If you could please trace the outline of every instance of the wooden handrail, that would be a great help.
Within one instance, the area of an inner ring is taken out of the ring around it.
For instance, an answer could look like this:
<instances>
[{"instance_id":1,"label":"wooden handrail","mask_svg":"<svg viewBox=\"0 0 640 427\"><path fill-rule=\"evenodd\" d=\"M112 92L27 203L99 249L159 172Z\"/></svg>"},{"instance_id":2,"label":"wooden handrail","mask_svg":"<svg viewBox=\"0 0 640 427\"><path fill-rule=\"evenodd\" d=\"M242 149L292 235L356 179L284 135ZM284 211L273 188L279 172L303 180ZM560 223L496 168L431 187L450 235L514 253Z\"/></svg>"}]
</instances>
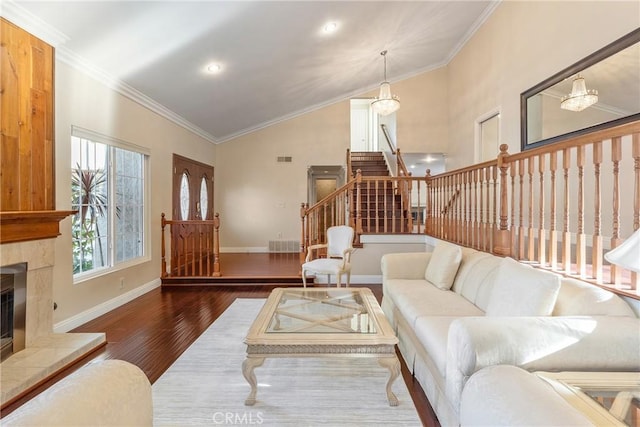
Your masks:
<instances>
[{"instance_id":1,"label":"wooden handrail","mask_svg":"<svg viewBox=\"0 0 640 427\"><path fill-rule=\"evenodd\" d=\"M385 139L388 145L391 150L391 153L395 155L396 153L396 149L391 141L390 136L387 129L385 124L381 122L380 126L382 130Z\"/></svg>"},{"instance_id":2,"label":"wooden handrail","mask_svg":"<svg viewBox=\"0 0 640 427\"><path fill-rule=\"evenodd\" d=\"M219 214L215 213L213 220L167 220L163 212L161 218L161 278L220 277L220 260L219 235L220 221ZM170 234L170 254L169 267L167 269L165 229L169 224Z\"/></svg>"}]
</instances>

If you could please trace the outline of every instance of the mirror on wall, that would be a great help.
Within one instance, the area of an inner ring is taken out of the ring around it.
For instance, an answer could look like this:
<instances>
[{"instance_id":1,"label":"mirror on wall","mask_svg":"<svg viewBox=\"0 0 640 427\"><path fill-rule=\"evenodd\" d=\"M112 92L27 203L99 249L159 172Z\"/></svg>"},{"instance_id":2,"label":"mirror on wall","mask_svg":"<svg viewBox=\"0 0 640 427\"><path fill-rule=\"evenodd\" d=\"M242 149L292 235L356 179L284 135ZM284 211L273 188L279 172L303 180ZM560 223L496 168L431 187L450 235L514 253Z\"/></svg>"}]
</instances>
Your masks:
<instances>
[{"instance_id":1,"label":"mirror on wall","mask_svg":"<svg viewBox=\"0 0 640 427\"><path fill-rule=\"evenodd\" d=\"M640 119L640 28L617 40L521 94L521 149L525 150L589 132Z\"/></svg>"}]
</instances>

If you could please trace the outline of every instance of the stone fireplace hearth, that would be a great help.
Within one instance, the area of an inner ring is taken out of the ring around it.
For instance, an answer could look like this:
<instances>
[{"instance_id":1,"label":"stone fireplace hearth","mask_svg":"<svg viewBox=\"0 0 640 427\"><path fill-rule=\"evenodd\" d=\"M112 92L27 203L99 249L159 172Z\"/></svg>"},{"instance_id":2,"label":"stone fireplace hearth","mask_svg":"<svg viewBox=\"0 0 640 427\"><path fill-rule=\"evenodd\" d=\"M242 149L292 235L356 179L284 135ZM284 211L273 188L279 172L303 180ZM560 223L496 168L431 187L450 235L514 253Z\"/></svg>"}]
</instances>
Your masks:
<instances>
[{"instance_id":1,"label":"stone fireplace hearth","mask_svg":"<svg viewBox=\"0 0 640 427\"><path fill-rule=\"evenodd\" d=\"M23 262L27 262L25 348L10 356L0 364L0 405L3 407L23 394L46 380L100 346L106 344L105 333L53 333L53 269L55 257L55 239L49 238L24 242L8 243L0 245L0 265L9 265Z\"/></svg>"}]
</instances>

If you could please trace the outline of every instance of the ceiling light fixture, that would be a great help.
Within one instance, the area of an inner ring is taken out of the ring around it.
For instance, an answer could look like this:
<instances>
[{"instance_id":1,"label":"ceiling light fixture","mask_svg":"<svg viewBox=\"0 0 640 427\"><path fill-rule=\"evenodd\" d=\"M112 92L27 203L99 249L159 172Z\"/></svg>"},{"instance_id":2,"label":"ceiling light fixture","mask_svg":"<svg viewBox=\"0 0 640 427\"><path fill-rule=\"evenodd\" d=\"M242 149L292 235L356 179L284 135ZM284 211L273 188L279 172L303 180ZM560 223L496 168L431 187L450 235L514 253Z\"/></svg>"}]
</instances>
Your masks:
<instances>
[{"instance_id":1,"label":"ceiling light fixture","mask_svg":"<svg viewBox=\"0 0 640 427\"><path fill-rule=\"evenodd\" d=\"M561 98L560 106L562 109L579 112L598 102L598 91L593 89L587 90L584 78L578 74L573 81L571 93Z\"/></svg>"},{"instance_id":2,"label":"ceiling light fixture","mask_svg":"<svg viewBox=\"0 0 640 427\"><path fill-rule=\"evenodd\" d=\"M384 59L384 81L381 83L380 88L379 97L372 102L371 106L374 112L380 115L385 116L397 111L400 107L400 102L397 96L391 95L390 84L387 80L386 71L386 57L387 51L385 50L380 53Z\"/></svg>"},{"instance_id":3,"label":"ceiling light fixture","mask_svg":"<svg viewBox=\"0 0 640 427\"><path fill-rule=\"evenodd\" d=\"M208 73L212 74L216 74L221 72L222 70L221 64L213 63L208 65L207 65L206 69Z\"/></svg>"},{"instance_id":4,"label":"ceiling light fixture","mask_svg":"<svg viewBox=\"0 0 640 427\"><path fill-rule=\"evenodd\" d=\"M329 22L325 24L323 28L323 31L328 34L335 32L337 30L338 26L336 22Z\"/></svg>"}]
</instances>

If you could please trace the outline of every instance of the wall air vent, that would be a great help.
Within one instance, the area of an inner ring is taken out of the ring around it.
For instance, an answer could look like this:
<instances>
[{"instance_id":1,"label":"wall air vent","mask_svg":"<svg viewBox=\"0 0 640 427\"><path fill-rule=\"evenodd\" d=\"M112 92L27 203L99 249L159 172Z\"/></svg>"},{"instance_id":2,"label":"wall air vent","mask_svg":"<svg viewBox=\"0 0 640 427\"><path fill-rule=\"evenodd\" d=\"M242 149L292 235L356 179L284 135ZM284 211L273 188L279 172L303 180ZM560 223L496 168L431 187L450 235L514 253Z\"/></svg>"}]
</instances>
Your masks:
<instances>
[{"instance_id":1,"label":"wall air vent","mask_svg":"<svg viewBox=\"0 0 640 427\"><path fill-rule=\"evenodd\" d=\"M292 162L292 157L290 156L278 156L277 158L277 162L288 162L288 163Z\"/></svg>"}]
</instances>

